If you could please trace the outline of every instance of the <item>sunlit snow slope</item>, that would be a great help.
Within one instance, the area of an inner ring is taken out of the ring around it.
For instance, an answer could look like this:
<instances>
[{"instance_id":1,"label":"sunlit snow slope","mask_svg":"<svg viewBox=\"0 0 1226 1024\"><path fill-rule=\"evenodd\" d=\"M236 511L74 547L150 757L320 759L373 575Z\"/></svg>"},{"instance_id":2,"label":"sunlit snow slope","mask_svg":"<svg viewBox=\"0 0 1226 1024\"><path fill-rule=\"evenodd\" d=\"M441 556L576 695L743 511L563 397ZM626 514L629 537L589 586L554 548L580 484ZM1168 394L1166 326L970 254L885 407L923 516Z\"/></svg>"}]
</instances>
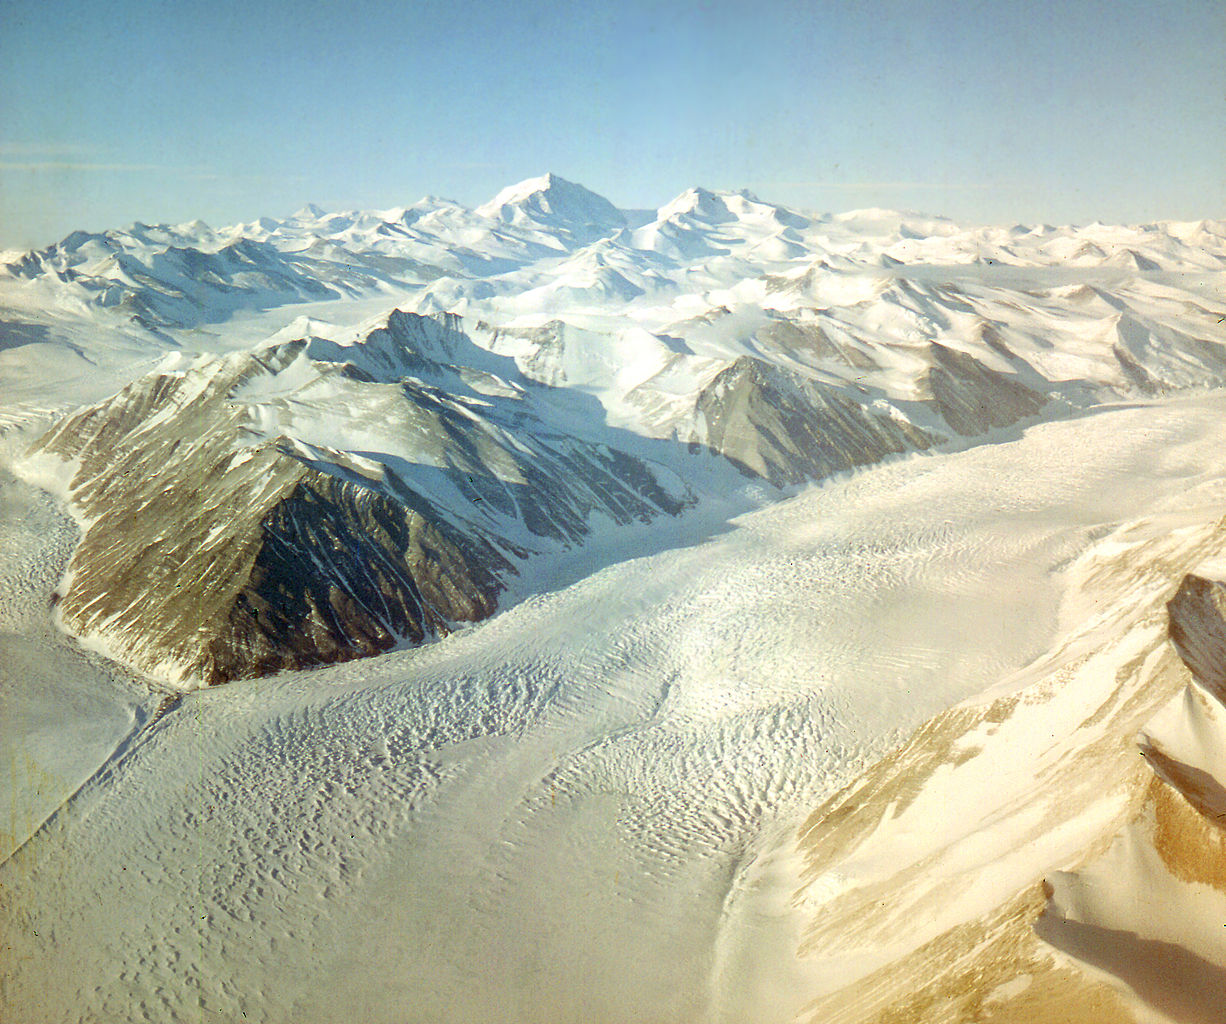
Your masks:
<instances>
[{"instance_id":1,"label":"sunlit snow slope","mask_svg":"<svg viewBox=\"0 0 1226 1024\"><path fill-rule=\"evenodd\" d=\"M1226 642L1220 574L1226 539L1221 471L1190 476L1176 500L1162 500L1160 480L1175 466L1190 468L1185 447L1173 445L1153 454L1154 502L1146 516L1117 527L1070 566L1058 637L1048 653L997 686L930 720L902 747L821 806L803 829L804 881L792 903L806 922L801 951L814 997L801 1017L816 1022L1170 1021L1203 1024L1220 1020L1226 987L1226 899L1223 895L1223 671Z\"/></svg>"}]
</instances>

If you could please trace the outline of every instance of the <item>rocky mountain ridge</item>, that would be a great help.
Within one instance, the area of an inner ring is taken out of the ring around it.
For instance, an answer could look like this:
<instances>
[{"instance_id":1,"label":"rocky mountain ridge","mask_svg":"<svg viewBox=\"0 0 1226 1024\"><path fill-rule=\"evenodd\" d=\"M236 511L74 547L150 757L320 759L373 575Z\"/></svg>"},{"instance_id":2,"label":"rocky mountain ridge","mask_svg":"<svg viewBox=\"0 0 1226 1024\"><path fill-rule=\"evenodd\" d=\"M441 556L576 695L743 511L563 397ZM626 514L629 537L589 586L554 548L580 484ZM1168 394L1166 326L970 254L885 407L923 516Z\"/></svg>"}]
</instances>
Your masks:
<instances>
[{"instance_id":1,"label":"rocky mountain ridge","mask_svg":"<svg viewBox=\"0 0 1226 1024\"><path fill-rule=\"evenodd\" d=\"M1219 286L1226 278L1226 226L1216 222L1089 228L961 228L950 221L879 211L817 217L764 202L748 193L690 189L651 215L622 210L581 186L549 174L511 187L474 211L440 198L389 211L327 213L315 207L218 231L197 222L74 235L6 265L0 283L0 372L22 377L13 422L31 424L60 392L43 368L127 384L119 393L64 416L34 450L78 463L70 493L87 528L61 598L67 628L165 679L211 682L357 656L436 636L492 613L508 583L539 553L582 544L598 520L626 523L679 512L712 492L788 487L951 441L960 445L1041 416L1064 415L1105 400L1226 384L1226 327ZM713 482L710 455L734 474Z\"/></svg>"},{"instance_id":2,"label":"rocky mountain ridge","mask_svg":"<svg viewBox=\"0 0 1226 1024\"><path fill-rule=\"evenodd\" d=\"M630 454L560 434L537 415L520 382L502 380L461 353L472 344L453 318L395 314L352 346L305 338L153 373L111 399L70 416L37 442L33 451L73 462L70 494L86 525L58 605L67 628L102 643L124 660L172 682L217 682L377 653L400 643L414 644L490 614L513 566L544 546L579 542L597 511L619 524L678 512L694 499L682 483ZM349 442L366 441L359 452L330 447L338 408Z\"/></svg>"}]
</instances>

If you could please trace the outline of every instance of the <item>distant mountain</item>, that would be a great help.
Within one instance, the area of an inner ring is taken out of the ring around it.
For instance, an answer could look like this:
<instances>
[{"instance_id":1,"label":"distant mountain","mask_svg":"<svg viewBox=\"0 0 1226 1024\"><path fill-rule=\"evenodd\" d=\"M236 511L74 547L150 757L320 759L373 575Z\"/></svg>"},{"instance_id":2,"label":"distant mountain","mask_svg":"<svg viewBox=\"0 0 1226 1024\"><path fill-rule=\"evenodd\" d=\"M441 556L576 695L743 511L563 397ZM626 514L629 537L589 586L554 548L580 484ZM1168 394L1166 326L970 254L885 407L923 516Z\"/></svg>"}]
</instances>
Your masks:
<instances>
[{"instance_id":1,"label":"distant mountain","mask_svg":"<svg viewBox=\"0 0 1226 1024\"><path fill-rule=\"evenodd\" d=\"M520 229L539 231L580 244L585 244L607 236L626 225L625 215L604 198L580 185L567 181L551 172L541 177L527 180L503 190L489 202L477 208L476 213L480 216L492 218Z\"/></svg>"}]
</instances>

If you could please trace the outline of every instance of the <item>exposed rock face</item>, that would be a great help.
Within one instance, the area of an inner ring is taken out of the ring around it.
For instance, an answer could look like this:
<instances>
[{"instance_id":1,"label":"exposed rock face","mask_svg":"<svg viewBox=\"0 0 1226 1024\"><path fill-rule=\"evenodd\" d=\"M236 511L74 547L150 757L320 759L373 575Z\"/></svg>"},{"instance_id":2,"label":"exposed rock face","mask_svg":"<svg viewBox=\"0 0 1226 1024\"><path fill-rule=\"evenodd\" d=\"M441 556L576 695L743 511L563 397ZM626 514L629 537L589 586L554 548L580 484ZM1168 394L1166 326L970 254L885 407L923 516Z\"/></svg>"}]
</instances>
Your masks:
<instances>
[{"instance_id":1,"label":"exposed rock face","mask_svg":"<svg viewBox=\"0 0 1226 1024\"><path fill-rule=\"evenodd\" d=\"M227 599L213 636L200 655L199 674L208 682L373 654L390 648L399 638L418 644L430 634L445 634L454 623L477 621L493 612L498 584L485 563L446 539L442 528L369 488L308 469L250 531L261 539L247 572L235 578L246 583Z\"/></svg>"},{"instance_id":2,"label":"exposed rock face","mask_svg":"<svg viewBox=\"0 0 1226 1024\"><path fill-rule=\"evenodd\" d=\"M800 838L808 867L796 899L809 921L800 955L823 964L821 990L800 1019L848 1024L1063 1022L1219 1021L1226 992L1226 949L1220 940L1226 902L1226 713L1220 688L1226 651L1226 583L1219 581L1226 523L1186 524L1123 528L1069 567L1085 614L1061 644L998 689L943 712L812 814Z\"/></svg>"},{"instance_id":3,"label":"exposed rock face","mask_svg":"<svg viewBox=\"0 0 1226 1024\"><path fill-rule=\"evenodd\" d=\"M187 378L141 381L113 401L72 418L44 441L47 450L82 461L73 483L76 500L90 523L74 556L60 607L64 622L76 633L101 636L120 656L149 672L213 682L376 653L403 639L416 642L457 622L477 620L493 611L500 560L345 470L339 462L329 473L309 466L286 438L240 448L240 413L213 418L235 381L226 374L193 400L184 393Z\"/></svg>"},{"instance_id":4,"label":"exposed rock face","mask_svg":"<svg viewBox=\"0 0 1226 1024\"><path fill-rule=\"evenodd\" d=\"M782 351L797 354L809 354L820 360L830 360L859 369L877 369L877 363L853 345L837 343L815 320L787 318L776 312L776 318L757 332L757 338ZM804 312L816 317L818 310L804 310Z\"/></svg>"},{"instance_id":5,"label":"exposed rock face","mask_svg":"<svg viewBox=\"0 0 1226 1024\"><path fill-rule=\"evenodd\" d=\"M1200 686L1212 692L1218 700L1226 702L1226 582L1189 573L1168 605L1171 639Z\"/></svg>"},{"instance_id":6,"label":"exposed rock face","mask_svg":"<svg viewBox=\"0 0 1226 1024\"><path fill-rule=\"evenodd\" d=\"M170 680L213 683L373 654L401 642L414 643L490 615L516 560L546 542L571 543L583 537L596 510L621 523L678 511L690 499L683 487L662 485L648 463L610 447L558 435L536 416L522 386L493 374L494 358L473 346L454 318L396 314L353 346L304 339L142 378L113 398L67 418L34 447L79 463L70 486L86 526L58 605L67 628L101 641L123 660ZM323 442L337 432L355 442L349 451Z\"/></svg>"},{"instance_id":7,"label":"exposed rock face","mask_svg":"<svg viewBox=\"0 0 1226 1024\"><path fill-rule=\"evenodd\" d=\"M993 428L1006 426L1039 412L1047 401L1047 397L1032 390L1011 377L991 369L972 356L933 342L928 347L934 365L924 375L922 386L950 428L957 433L968 437L982 434Z\"/></svg>"},{"instance_id":8,"label":"exposed rock face","mask_svg":"<svg viewBox=\"0 0 1226 1024\"><path fill-rule=\"evenodd\" d=\"M1226 582L1196 573L1186 575L1168 607L1171 639L1192 676L1185 688L1147 723L1140 737L1141 755L1151 772L1140 811L1102 856L1074 872L1054 873L1047 887L1049 902L1036 930L1045 941L1129 986L1146 1004L1174 1020L1208 1024L1220 1019L1226 999L1226 946L1221 935L1226 909L1226 682Z\"/></svg>"},{"instance_id":9,"label":"exposed rock face","mask_svg":"<svg viewBox=\"0 0 1226 1024\"><path fill-rule=\"evenodd\" d=\"M757 475L778 486L826 476L847 469L876 462L894 453L927 448L941 439L900 418L877 414L812 380L750 357L739 358L718 375L697 398L698 421L693 439L730 459L745 473Z\"/></svg>"}]
</instances>

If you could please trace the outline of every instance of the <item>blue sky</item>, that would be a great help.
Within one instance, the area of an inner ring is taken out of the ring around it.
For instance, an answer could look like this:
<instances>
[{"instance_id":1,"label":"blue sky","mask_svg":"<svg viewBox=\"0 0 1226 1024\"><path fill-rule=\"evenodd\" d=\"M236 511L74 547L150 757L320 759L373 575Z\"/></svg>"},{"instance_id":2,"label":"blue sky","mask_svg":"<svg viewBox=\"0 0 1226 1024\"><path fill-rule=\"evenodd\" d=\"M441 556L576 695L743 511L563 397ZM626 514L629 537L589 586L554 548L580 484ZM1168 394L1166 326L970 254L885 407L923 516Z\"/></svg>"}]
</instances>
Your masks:
<instances>
[{"instance_id":1,"label":"blue sky","mask_svg":"<svg viewBox=\"0 0 1226 1024\"><path fill-rule=\"evenodd\" d=\"M1206 2L1111 2L732 0L593 4L497 0L438 2L86 2L9 0L0 7L0 247L42 245L74 229L200 217L216 224L290 212L310 200L327 207L389 207L433 192L475 205L514 181L550 170L585 184L623 207L658 206L689 185L751 189L765 199L819 211L878 206L924 210L972 222L1135 220L1226 216L1226 3Z\"/></svg>"}]
</instances>

